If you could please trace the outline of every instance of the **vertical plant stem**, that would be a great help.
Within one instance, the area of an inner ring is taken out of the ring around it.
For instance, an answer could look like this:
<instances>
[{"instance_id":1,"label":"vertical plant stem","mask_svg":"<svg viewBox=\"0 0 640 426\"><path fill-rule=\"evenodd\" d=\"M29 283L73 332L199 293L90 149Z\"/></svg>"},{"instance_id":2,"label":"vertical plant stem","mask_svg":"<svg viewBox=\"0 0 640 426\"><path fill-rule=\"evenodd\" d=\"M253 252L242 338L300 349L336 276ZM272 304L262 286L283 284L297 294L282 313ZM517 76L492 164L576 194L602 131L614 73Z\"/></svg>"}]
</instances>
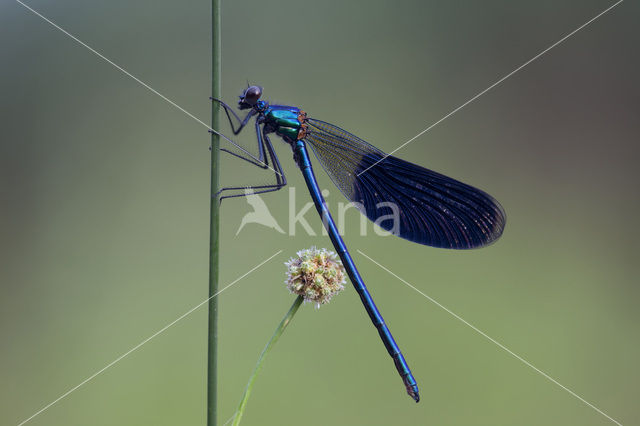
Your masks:
<instances>
[{"instance_id":1,"label":"vertical plant stem","mask_svg":"<svg viewBox=\"0 0 640 426\"><path fill-rule=\"evenodd\" d=\"M233 422L233 426L238 426L240 422L252 389L256 378L265 358L269 351L270 351L294 316L304 299L302 296L298 296L278 326L273 335L265 347L260 355L253 372L246 386L244 394L236 412L235 417Z\"/></svg>"},{"instance_id":2,"label":"vertical plant stem","mask_svg":"<svg viewBox=\"0 0 640 426\"><path fill-rule=\"evenodd\" d=\"M217 426L217 371L218 355L217 351L218 327L218 297L211 297L218 292L219 268L219 202L217 194L219 190L219 146L220 140L218 135L211 133L211 169L210 174L211 180L210 203L210 241L209 264L209 298L207 379L207 426ZM212 0L212 83L211 96L219 99L221 90L221 63L220 59L221 49L221 37L220 0ZM212 102L211 128L217 130L219 127L219 106L218 102Z\"/></svg>"}]
</instances>

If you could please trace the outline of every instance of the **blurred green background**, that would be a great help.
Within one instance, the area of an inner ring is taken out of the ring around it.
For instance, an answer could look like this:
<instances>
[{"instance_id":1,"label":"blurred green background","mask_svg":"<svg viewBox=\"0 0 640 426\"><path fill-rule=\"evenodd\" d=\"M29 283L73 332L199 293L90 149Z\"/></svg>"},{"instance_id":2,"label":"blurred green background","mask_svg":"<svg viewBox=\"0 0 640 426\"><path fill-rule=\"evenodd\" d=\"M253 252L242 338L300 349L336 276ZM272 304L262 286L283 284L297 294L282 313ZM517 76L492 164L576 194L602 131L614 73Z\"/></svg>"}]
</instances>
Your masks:
<instances>
[{"instance_id":1,"label":"blurred green background","mask_svg":"<svg viewBox=\"0 0 640 426\"><path fill-rule=\"evenodd\" d=\"M394 237L358 236L359 216L353 209L347 216L346 242L419 382L423 401L411 402L352 288L320 310L305 305L271 354L254 389L243 425L539 425L543 424L602 425L613 423L410 289L355 251L360 249L623 424L640 423L638 242L639 110L638 3L626 1L396 154L483 188L501 201L509 218L504 236L489 248L461 253L424 247ZM0 4L0 425L16 425L207 297L209 137L204 128L12 0ZM606 1L317 1L225 1L223 5L223 94L232 104L247 80L263 85L268 100L301 106L313 116L338 124L389 152L613 3ZM32 0L28 4L205 121L209 121L210 59L209 2ZM206 310L204 306L32 420L33 425L203 425L205 417ZM220 295L220 423L231 417L259 353L294 298L284 288L284 262L300 248L331 245L326 236L309 236L299 227L294 238L252 223L235 235L248 204L242 199L222 203L221 283L223 287L279 250L283 253ZM300 208L307 200L303 182L286 145L274 141ZM226 156L222 170L223 184L268 178ZM263 197L282 227L287 227L289 195L286 190ZM333 208L343 198L320 170L318 176ZM319 220L312 210L305 217L319 231Z\"/></svg>"}]
</instances>

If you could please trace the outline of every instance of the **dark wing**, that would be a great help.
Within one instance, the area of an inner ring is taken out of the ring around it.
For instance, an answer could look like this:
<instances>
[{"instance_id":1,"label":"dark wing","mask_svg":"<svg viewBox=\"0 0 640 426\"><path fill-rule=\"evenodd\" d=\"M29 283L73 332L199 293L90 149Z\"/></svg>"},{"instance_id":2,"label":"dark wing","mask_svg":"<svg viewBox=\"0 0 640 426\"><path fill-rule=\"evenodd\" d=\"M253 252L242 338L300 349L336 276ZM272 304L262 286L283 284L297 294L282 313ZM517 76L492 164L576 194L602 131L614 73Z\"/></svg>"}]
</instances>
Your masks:
<instances>
[{"instance_id":1,"label":"dark wing","mask_svg":"<svg viewBox=\"0 0 640 426\"><path fill-rule=\"evenodd\" d=\"M308 135L303 139L309 144L328 175L345 196L357 206L364 215L387 231L413 242L441 248L466 249L478 247L492 243L502 234L506 220L504 210L497 201L483 191L438 173L383 153L373 146L344 130L323 121L308 119Z\"/></svg>"}]
</instances>

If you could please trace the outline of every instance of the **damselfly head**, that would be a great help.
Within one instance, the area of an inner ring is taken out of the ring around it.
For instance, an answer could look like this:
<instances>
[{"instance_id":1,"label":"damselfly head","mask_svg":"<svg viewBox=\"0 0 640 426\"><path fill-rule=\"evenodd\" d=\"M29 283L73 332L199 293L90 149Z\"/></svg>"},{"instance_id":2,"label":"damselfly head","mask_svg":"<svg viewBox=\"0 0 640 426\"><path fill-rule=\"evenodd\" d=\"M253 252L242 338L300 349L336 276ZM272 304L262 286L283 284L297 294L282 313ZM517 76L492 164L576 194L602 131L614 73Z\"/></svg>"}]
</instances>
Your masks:
<instances>
[{"instance_id":1,"label":"damselfly head","mask_svg":"<svg viewBox=\"0 0 640 426\"><path fill-rule=\"evenodd\" d=\"M239 109L247 109L251 108L256 105L262 94L262 87L254 85L244 90L242 94L238 97L240 98L239 105Z\"/></svg>"}]
</instances>

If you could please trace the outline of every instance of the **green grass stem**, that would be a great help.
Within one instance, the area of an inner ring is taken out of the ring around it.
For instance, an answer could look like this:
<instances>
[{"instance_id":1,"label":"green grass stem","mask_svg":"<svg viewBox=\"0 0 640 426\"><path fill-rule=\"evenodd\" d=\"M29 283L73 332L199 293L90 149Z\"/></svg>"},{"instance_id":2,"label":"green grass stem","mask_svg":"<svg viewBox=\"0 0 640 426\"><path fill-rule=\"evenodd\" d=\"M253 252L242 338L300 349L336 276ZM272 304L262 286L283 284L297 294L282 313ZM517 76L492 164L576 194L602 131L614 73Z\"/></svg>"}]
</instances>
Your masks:
<instances>
[{"instance_id":1,"label":"green grass stem","mask_svg":"<svg viewBox=\"0 0 640 426\"><path fill-rule=\"evenodd\" d=\"M304 300L302 296L298 296L276 329L273 335L261 353L251 376L250 377L241 401L236 412L235 417L233 422L233 426L238 426L240 423L256 378L267 355L282 334Z\"/></svg>"},{"instance_id":2,"label":"green grass stem","mask_svg":"<svg viewBox=\"0 0 640 426\"><path fill-rule=\"evenodd\" d=\"M217 194L219 190L219 149L220 139L218 135L211 133L211 168L210 175L211 179L210 200L210 240L209 263L209 285L208 346L207 369L207 426L217 426L217 372L218 350L218 297L211 297L218 292L219 268L219 211L220 205ZM221 63L220 59L221 45L221 31L220 8L219 0L212 0L212 81L211 96L219 99L221 94ZM211 128L217 130L220 126L219 103L212 102Z\"/></svg>"}]
</instances>

